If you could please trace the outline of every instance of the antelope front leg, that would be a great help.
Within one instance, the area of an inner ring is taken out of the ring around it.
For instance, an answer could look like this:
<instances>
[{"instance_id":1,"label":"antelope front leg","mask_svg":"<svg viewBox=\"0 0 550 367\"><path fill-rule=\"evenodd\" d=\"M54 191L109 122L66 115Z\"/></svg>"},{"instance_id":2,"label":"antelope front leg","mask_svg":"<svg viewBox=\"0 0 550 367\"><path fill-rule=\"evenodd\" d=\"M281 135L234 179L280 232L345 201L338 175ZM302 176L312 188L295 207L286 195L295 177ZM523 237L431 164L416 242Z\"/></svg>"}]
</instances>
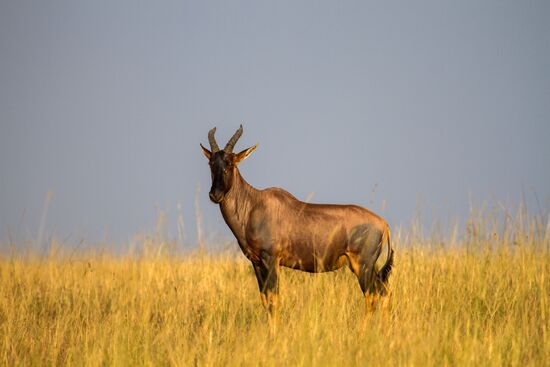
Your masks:
<instances>
[{"instance_id":1,"label":"antelope front leg","mask_svg":"<svg viewBox=\"0 0 550 367\"><path fill-rule=\"evenodd\" d=\"M277 312L277 297L279 289L278 280L278 265L275 259L270 256L262 256L262 261L258 264L253 264L257 279L262 302L268 314L268 318L271 330L274 331L276 326Z\"/></svg>"}]
</instances>

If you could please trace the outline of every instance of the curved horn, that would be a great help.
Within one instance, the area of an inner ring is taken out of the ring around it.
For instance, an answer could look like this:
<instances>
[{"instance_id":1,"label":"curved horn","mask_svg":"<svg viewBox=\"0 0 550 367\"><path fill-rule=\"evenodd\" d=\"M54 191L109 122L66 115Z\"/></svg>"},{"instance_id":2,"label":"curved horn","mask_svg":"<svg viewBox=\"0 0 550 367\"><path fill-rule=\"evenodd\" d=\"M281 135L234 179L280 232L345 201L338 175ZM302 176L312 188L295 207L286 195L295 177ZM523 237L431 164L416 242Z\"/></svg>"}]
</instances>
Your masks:
<instances>
[{"instance_id":1,"label":"curved horn","mask_svg":"<svg viewBox=\"0 0 550 367\"><path fill-rule=\"evenodd\" d=\"M215 137L214 135L216 130L216 126L209 131L208 136L209 143L213 153L218 151L220 150L215 139Z\"/></svg>"},{"instance_id":2,"label":"curved horn","mask_svg":"<svg viewBox=\"0 0 550 367\"><path fill-rule=\"evenodd\" d=\"M228 142L224 149L225 152L228 153L232 153L234 146L242 134L243 132L243 130L242 123L239 128Z\"/></svg>"}]
</instances>

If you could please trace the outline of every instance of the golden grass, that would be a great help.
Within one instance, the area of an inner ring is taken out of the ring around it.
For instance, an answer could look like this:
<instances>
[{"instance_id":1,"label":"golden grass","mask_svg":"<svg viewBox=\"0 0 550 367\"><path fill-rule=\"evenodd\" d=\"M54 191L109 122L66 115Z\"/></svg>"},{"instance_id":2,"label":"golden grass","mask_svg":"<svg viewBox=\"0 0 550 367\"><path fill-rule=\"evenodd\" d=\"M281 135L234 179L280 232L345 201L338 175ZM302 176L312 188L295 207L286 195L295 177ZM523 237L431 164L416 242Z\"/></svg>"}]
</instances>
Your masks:
<instances>
[{"instance_id":1,"label":"golden grass","mask_svg":"<svg viewBox=\"0 0 550 367\"><path fill-rule=\"evenodd\" d=\"M0 259L0 363L4 365L196 365L321 366L376 365L436 366L453 365L547 365L550 360L550 257L546 232L537 233L527 229L523 236L490 234L487 238L466 236L454 246L422 245L397 234L396 239L398 250L390 284L394 293L387 313L378 312L364 320L364 301L356 279L348 269L315 275L289 270L282 270L279 320L277 334L270 335L251 266L242 256L229 253L174 255L162 250L150 255L79 255L78 259L54 254L40 258L8 254Z\"/></svg>"}]
</instances>

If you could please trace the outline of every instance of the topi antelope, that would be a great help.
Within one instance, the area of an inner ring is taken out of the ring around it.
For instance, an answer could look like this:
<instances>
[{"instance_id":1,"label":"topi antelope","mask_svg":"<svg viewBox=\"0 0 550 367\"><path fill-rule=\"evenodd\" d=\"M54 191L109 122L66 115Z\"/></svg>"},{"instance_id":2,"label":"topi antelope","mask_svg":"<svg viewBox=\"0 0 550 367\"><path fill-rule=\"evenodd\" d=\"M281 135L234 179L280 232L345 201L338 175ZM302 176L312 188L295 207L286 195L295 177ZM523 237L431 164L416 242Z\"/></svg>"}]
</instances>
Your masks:
<instances>
[{"instance_id":1,"label":"topi antelope","mask_svg":"<svg viewBox=\"0 0 550 367\"><path fill-rule=\"evenodd\" d=\"M362 207L354 205L311 204L300 201L289 193L279 188L257 189L248 184L241 175L237 166L257 148L257 144L238 153L233 153L233 149L243 131L242 124L223 149L219 149L214 136L216 128L210 130L208 135L211 151L201 145L202 150L209 162L212 184L209 194L211 201L219 205L224 219L236 238L243 253L252 263L257 279L263 304L267 310L270 321L275 310L278 287L279 266L283 266L313 273L337 270L347 264L357 277L362 291L367 298L367 309L373 309L380 296L386 304L389 297L387 285L393 262L393 251L391 244L389 227L384 219ZM376 269L375 264L386 242L388 247L387 260L380 270Z\"/></svg>"}]
</instances>

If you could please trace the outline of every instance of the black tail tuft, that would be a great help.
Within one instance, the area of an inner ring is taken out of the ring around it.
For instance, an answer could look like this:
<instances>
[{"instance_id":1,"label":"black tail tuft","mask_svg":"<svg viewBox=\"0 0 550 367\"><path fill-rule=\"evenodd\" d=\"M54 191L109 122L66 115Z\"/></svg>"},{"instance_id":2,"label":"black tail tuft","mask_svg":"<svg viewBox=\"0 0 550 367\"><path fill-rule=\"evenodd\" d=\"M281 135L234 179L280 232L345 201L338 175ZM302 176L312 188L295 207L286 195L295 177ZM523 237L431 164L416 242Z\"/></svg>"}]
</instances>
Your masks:
<instances>
[{"instance_id":1,"label":"black tail tuft","mask_svg":"<svg viewBox=\"0 0 550 367\"><path fill-rule=\"evenodd\" d=\"M387 283L388 279L392 269L393 265L394 250L392 249L388 258L386 262L379 272L379 276L382 282L385 284Z\"/></svg>"}]
</instances>

